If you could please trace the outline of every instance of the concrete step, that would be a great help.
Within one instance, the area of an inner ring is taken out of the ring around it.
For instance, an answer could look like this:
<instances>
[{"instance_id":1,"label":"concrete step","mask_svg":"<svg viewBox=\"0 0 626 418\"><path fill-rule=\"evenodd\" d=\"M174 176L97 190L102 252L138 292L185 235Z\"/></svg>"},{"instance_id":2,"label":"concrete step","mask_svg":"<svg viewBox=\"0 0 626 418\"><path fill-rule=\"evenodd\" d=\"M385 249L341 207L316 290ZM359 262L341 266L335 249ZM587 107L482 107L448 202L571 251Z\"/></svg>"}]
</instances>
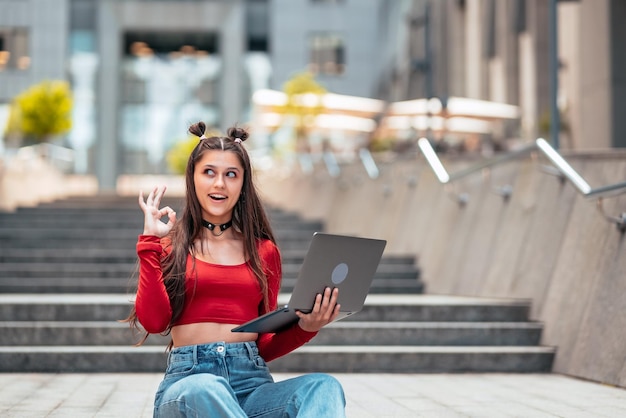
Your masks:
<instances>
[{"instance_id":1,"label":"concrete step","mask_svg":"<svg viewBox=\"0 0 626 418\"><path fill-rule=\"evenodd\" d=\"M125 278L128 280L136 266L136 263L61 263L4 263L0 264L0 278L43 278L47 281L57 278L84 278L86 281L97 278Z\"/></svg>"},{"instance_id":2,"label":"concrete step","mask_svg":"<svg viewBox=\"0 0 626 418\"><path fill-rule=\"evenodd\" d=\"M456 346L452 347L376 345L362 346L320 346L306 345L283 357L268 363L273 373L304 373L314 371L332 373L450 373L468 372L533 373L550 371L555 352L552 347L497 346L481 347ZM166 362L166 354L162 346L35 346L0 346L0 362L3 366L2 372L106 372L114 373L163 372Z\"/></svg>"},{"instance_id":3,"label":"concrete step","mask_svg":"<svg viewBox=\"0 0 626 418\"><path fill-rule=\"evenodd\" d=\"M362 322L356 321L340 321L330 325L308 344L313 345L381 345L388 341L393 341L394 345L431 346L487 346L491 345L518 346L538 345L542 330L542 325L534 322L406 322ZM127 323L108 321L0 321L0 333L4 345L39 345L43 346L80 345L125 345L143 340L143 333L132 332ZM145 344L165 346L169 343L169 337L158 335L151 335Z\"/></svg>"},{"instance_id":4,"label":"concrete step","mask_svg":"<svg viewBox=\"0 0 626 418\"><path fill-rule=\"evenodd\" d=\"M26 276L18 277L0 277L0 292L5 293L121 293L128 292L136 287L136 279L131 279L131 270L125 275L112 273L108 277L106 271L100 272L98 277L93 276L89 277L71 273L52 274L47 277L30 277ZM405 279L393 279L382 277L375 277L370 288L370 293L374 294L387 293L418 294L423 292L424 286L421 281ZM292 293L295 279L285 280L280 291Z\"/></svg>"},{"instance_id":5,"label":"concrete step","mask_svg":"<svg viewBox=\"0 0 626 418\"><path fill-rule=\"evenodd\" d=\"M0 266L0 277L81 277L89 278L104 277L124 277L134 270L137 262L73 262L69 263L41 262L2 262ZM416 280L420 273L413 265L393 264L381 263L377 269L375 277L381 279ZM283 263L283 281L290 283L297 279L301 266L293 263Z\"/></svg>"},{"instance_id":6,"label":"concrete step","mask_svg":"<svg viewBox=\"0 0 626 418\"><path fill-rule=\"evenodd\" d=\"M126 219L134 219L143 220L143 215L138 205L134 207L88 208L49 208L44 206L28 208L20 208L13 212L0 212L0 222L9 222L21 219L47 223L51 225L73 219L95 221L99 220L105 222L108 220L114 222L122 221ZM301 224L322 225L321 221L317 220L305 220L294 214L271 210L266 214L271 222L290 224ZM173 205L169 205L180 214L180 208Z\"/></svg>"},{"instance_id":7,"label":"concrete step","mask_svg":"<svg viewBox=\"0 0 626 418\"><path fill-rule=\"evenodd\" d=\"M100 240L109 239L125 239L134 244L136 242L138 235L142 233L143 224L138 222L131 226L127 226L113 227L109 225L102 225L98 228L87 227L75 222L74 224L65 228L26 228L12 226L0 228L0 239L7 240L17 240L23 242L33 241L37 244L43 240L59 240L63 241L72 240L92 240L94 237ZM277 242L293 241L310 241L313 234L316 230L304 228L292 229L281 228L275 232Z\"/></svg>"},{"instance_id":8,"label":"concrete step","mask_svg":"<svg viewBox=\"0 0 626 418\"><path fill-rule=\"evenodd\" d=\"M122 248L96 249L90 249L76 248L70 249L69 248L43 248L26 250L19 248L8 248L0 252L0 263L62 263L133 263L137 261L137 256L135 251Z\"/></svg>"},{"instance_id":9,"label":"concrete step","mask_svg":"<svg viewBox=\"0 0 626 418\"><path fill-rule=\"evenodd\" d=\"M338 322L343 323L352 321L367 322L502 322L527 322L531 304L524 300L496 299L415 294L411 295L383 294L370 294L366 299L363 309L353 316ZM126 317L130 311L133 298L131 293L101 294L14 294L0 293L0 318L5 321L117 321ZM282 293L279 297L279 305L288 303L290 294Z\"/></svg>"},{"instance_id":10,"label":"concrete step","mask_svg":"<svg viewBox=\"0 0 626 418\"><path fill-rule=\"evenodd\" d=\"M122 248L94 249L72 248L35 248L25 251L21 248L13 248L5 248L0 254L0 263L109 263L133 263L137 261L137 257L134 248L130 250ZM417 269L415 262L415 257L411 256L389 255L384 255L379 265L401 265ZM282 260L284 264L295 264L299 266L303 263L306 251L302 250L293 249L286 251L281 251Z\"/></svg>"},{"instance_id":11,"label":"concrete step","mask_svg":"<svg viewBox=\"0 0 626 418\"><path fill-rule=\"evenodd\" d=\"M441 347L425 346L370 345L366 346L304 346L285 356L270 363L270 368L275 372L301 373L316 370L329 373L458 373L463 372L534 373L551 371L555 351L553 347L521 346L490 346L486 347L468 346L449 346Z\"/></svg>"},{"instance_id":12,"label":"concrete step","mask_svg":"<svg viewBox=\"0 0 626 418\"><path fill-rule=\"evenodd\" d=\"M135 245L143 220L135 197L100 196L95 198L79 198L49 203L36 208L21 208L10 214L0 214L0 372L162 372L166 363L165 349L170 336L151 335L142 347L132 346L143 336L132 333L127 324L119 321L128 316L132 306L136 260ZM270 364L274 372L468 372L540 372L551 370L554 348L538 346L543 326L529 320L530 305L528 301L424 295L420 271L413 256L384 256L363 310L324 329L311 343ZM324 231L320 221L304 221L294 214L269 209L269 214L283 257L283 285L278 304L286 304L314 231ZM181 199L167 199L167 204L179 211Z\"/></svg>"},{"instance_id":13,"label":"concrete step","mask_svg":"<svg viewBox=\"0 0 626 418\"><path fill-rule=\"evenodd\" d=\"M536 347L541 331L540 324L528 322L529 305L527 301L423 295L378 295L370 294L362 311L325 329L308 345L285 357L272 362L271 367L276 371L378 372L463 371L491 371L524 372L549 371L554 353L550 348ZM137 348L131 346L141 338L131 333L127 324L118 322L130 313L132 296L128 294L55 295L13 294L0 294L0 328L4 343L0 347L0 372L20 371L45 372L161 372L165 364L164 348L169 337L151 335L144 346ZM289 294L284 293L279 296L279 304L287 303ZM393 346L383 345L393 340Z\"/></svg>"},{"instance_id":14,"label":"concrete step","mask_svg":"<svg viewBox=\"0 0 626 418\"><path fill-rule=\"evenodd\" d=\"M24 251L30 251L33 249L55 249L62 248L70 250L77 249L93 250L102 249L104 250L121 249L134 253L137 234L134 239L120 238L116 236L108 238L104 240L97 236L97 234L93 234L93 236L79 239L69 237L54 239L34 240L17 237L10 239L0 240L0 252L10 249L20 249Z\"/></svg>"},{"instance_id":15,"label":"concrete step","mask_svg":"<svg viewBox=\"0 0 626 418\"><path fill-rule=\"evenodd\" d=\"M379 321L363 322L357 317L350 321L339 321L330 325L311 341L310 345L383 345L387 342L391 342L395 345L426 346L525 346L538 345L540 339L543 326L536 322L437 322L391 321L387 322Z\"/></svg>"},{"instance_id":16,"label":"concrete step","mask_svg":"<svg viewBox=\"0 0 626 418\"><path fill-rule=\"evenodd\" d=\"M97 233L85 234L79 237L73 236L69 234L56 234L48 239L33 239L26 237L16 236L0 240L0 248L2 251L12 249L21 249L26 251L30 251L34 249L43 249L66 248L71 250L79 248L91 250L98 249L108 250L115 249L124 249L134 254L137 238L141 231L136 230L122 234L107 233L103 237ZM300 237L283 237L277 233L276 240L281 251L306 251L310 244L312 234L307 234Z\"/></svg>"},{"instance_id":17,"label":"concrete step","mask_svg":"<svg viewBox=\"0 0 626 418\"><path fill-rule=\"evenodd\" d=\"M34 293L45 294L68 293L120 293L129 292L136 287L136 280L132 279L129 271L126 278L118 276L112 277L89 278L85 277L0 277L0 293Z\"/></svg>"}]
</instances>

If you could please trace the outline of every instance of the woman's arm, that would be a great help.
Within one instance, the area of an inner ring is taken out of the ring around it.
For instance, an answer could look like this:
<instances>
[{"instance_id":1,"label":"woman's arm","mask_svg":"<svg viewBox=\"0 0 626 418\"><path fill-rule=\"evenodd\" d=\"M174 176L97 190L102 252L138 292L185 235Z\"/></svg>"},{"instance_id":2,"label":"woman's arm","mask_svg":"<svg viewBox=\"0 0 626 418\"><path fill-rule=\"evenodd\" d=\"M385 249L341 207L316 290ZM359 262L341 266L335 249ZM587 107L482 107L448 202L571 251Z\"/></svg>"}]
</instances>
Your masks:
<instances>
[{"instance_id":1,"label":"woman's arm","mask_svg":"<svg viewBox=\"0 0 626 418\"><path fill-rule=\"evenodd\" d=\"M278 333L272 333L260 334L257 340L257 345L259 353L264 360L268 362L289 353L299 347L305 344L318 334L315 332L309 332L305 331L296 323L287 329Z\"/></svg>"},{"instance_id":2,"label":"woman's arm","mask_svg":"<svg viewBox=\"0 0 626 418\"><path fill-rule=\"evenodd\" d=\"M148 333L159 333L166 330L171 320L172 312L168 295L162 278L161 257L163 250L160 238L153 235L140 235L136 246L139 259L139 277L138 286L135 303L135 308L139 321Z\"/></svg>"},{"instance_id":3,"label":"woman's arm","mask_svg":"<svg viewBox=\"0 0 626 418\"><path fill-rule=\"evenodd\" d=\"M165 237L171 230L176 220L176 213L168 206L160 208L160 202L166 190L165 186L153 188L144 202L143 192L139 193L138 203L144 215L144 232L139 237L136 247L139 258L139 281L135 304L135 308L140 324L150 333L159 333L166 330L172 317L172 311L167 291L163 282L163 277L161 263L163 248L160 237ZM168 216L168 222L164 224L161 220L163 216Z\"/></svg>"},{"instance_id":4,"label":"woman's arm","mask_svg":"<svg viewBox=\"0 0 626 418\"><path fill-rule=\"evenodd\" d=\"M259 354L267 361L280 357L303 345L312 339L318 332L307 332L297 323L287 329L278 333L272 333L260 334L257 340L257 345L259 350ZM281 287L282 271L282 265L280 253L277 247L270 241L263 241L259 247L259 254L264 266L268 281L268 291L269 303L268 310L261 308L259 313L262 314L266 312L276 310L278 303L278 295Z\"/></svg>"}]
</instances>

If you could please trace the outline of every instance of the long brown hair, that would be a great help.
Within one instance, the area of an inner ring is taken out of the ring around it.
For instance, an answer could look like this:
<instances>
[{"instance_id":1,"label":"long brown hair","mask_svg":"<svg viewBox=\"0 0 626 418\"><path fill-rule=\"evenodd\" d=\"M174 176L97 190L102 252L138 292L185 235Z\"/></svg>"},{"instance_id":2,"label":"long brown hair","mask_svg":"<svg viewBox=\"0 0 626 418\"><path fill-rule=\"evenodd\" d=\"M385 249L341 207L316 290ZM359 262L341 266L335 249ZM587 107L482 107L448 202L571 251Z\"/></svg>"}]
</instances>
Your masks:
<instances>
[{"instance_id":1,"label":"long brown hair","mask_svg":"<svg viewBox=\"0 0 626 418\"><path fill-rule=\"evenodd\" d=\"M262 292L265 311L269 305L267 279L258 251L257 240L266 239L276 242L267 216L254 183L251 162L243 143L249 136L245 129L238 127L229 127L226 137L218 136L205 137L206 126L202 121L189 126L189 132L194 135L200 137L200 141L193 150L188 160L185 173L186 188L185 201L181 217L174 225L168 236L170 242L171 250L161 261L163 277L173 314L165 333L169 332L182 313L185 302L187 256L194 253L194 242L201 237L204 230L202 223L202 210L195 192L194 172L196 163L201 159L205 152L217 150L235 153L244 170L244 177L240 197L233 209L233 228L240 232L243 238L244 255L248 265L257 278ZM139 323L134 306L127 320L132 328L139 329ZM147 337L147 333L139 344L143 343Z\"/></svg>"}]
</instances>

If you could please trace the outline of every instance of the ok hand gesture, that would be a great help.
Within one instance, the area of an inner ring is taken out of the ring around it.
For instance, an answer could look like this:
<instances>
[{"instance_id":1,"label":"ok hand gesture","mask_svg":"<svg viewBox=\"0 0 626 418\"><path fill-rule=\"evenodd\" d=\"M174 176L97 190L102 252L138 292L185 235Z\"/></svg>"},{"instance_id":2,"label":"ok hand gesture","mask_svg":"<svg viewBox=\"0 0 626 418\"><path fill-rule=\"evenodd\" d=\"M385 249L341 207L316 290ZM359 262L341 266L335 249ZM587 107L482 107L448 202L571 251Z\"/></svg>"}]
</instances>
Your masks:
<instances>
[{"instance_id":1,"label":"ok hand gesture","mask_svg":"<svg viewBox=\"0 0 626 418\"><path fill-rule=\"evenodd\" d=\"M155 187L149 194L146 200L144 202L143 191L140 191L139 198L139 205L144 214L144 235L154 235L159 237L163 237L168 234L176 221L176 213L168 206L159 209L160 203L166 189L165 185L160 187ZM168 217L168 222L164 223L161 219L164 215Z\"/></svg>"}]
</instances>

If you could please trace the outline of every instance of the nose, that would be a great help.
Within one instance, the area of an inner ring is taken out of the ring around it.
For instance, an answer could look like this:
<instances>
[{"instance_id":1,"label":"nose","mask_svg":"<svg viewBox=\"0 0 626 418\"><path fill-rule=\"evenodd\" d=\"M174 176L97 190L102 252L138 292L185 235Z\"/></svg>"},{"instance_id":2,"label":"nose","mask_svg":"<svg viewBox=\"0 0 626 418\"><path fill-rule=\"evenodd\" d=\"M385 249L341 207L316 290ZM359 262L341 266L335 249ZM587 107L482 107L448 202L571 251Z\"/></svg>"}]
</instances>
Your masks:
<instances>
[{"instance_id":1,"label":"nose","mask_svg":"<svg viewBox=\"0 0 626 418\"><path fill-rule=\"evenodd\" d=\"M220 188L224 187L225 182L224 181L224 176L222 175L217 175L215 179L215 186Z\"/></svg>"}]
</instances>

